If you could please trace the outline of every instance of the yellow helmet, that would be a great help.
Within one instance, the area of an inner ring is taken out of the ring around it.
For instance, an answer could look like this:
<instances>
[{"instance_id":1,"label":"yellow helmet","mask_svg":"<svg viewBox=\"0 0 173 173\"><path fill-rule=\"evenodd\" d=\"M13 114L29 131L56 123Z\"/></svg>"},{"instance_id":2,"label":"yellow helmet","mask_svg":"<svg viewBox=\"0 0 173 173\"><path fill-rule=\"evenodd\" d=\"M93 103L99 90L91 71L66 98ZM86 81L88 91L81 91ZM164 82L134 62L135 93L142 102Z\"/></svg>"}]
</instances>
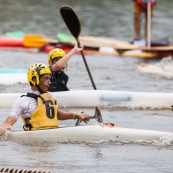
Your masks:
<instances>
[{"instance_id":1,"label":"yellow helmet","mask_svg":"<svg viewBox=\"0 0 173 173\"><path fill-rule=\"evenodd\" d=\"M39 77L44 74L50 74L52 73L49 67L49 66L46 65L41 63L37 63L39 64L35 64L31 66L28 70L27 76L28 80L28 82L33 84L34 85L38 85L39 83ZM37 80L36 84L33 80L33 77L36 77L36 82Z\"/></svg>"},{"instance_id":2,"label":"yellow helmet","mask_svg":"<svg viewBox=\"0 0 173 173\"><path fill-rule=\"evenodd\" d=\"M48 59L49 66L50 65L52 65L52 62L54 58L61 58L67 54L61 49L57 48L54 49L49 52Z\"/></svg>"}]
</instances>

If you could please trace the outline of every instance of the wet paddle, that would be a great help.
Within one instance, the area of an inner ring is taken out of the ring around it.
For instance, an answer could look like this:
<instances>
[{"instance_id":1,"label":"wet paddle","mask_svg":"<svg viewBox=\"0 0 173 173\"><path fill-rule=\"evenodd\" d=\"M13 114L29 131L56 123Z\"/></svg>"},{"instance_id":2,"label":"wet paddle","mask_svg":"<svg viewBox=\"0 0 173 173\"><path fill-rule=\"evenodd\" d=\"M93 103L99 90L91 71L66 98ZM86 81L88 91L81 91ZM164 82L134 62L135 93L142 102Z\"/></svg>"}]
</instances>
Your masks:
<instances>
[{"instance_id":1,"label":"wet paddle","mask_svg":"<svg viewBox=\"0 0 173 173\"><path fill-rule=\"evenodd\" d=\"M81 24L79 19L76 13L72 8L73 7L68 6L64 6L60 8L60 13L64 21L67 26L67 27L76 40L79 47L80 47L79 37L81 30ZM96 90L96 86L93 79L88 65L84 54L82 50L81 53L81 54L86 68L91 81L92 85L94 89L95 90ZM103 124L103 120L101 114L101 112L98 106L97 108L96 106L95 115L97 115L96 121L98 117L99 122Z\"/></svg>"}]
</instances>

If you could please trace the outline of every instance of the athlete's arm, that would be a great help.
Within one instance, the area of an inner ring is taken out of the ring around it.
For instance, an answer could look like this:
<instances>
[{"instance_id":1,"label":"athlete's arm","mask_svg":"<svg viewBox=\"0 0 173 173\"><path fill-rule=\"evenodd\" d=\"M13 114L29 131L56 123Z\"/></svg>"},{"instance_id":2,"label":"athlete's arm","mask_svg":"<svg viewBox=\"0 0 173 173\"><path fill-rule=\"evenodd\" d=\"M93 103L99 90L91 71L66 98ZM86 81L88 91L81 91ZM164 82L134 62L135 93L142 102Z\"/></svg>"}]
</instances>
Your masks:
<instances>
[{"instance_id":1,"label":"athlete's arm","mask_svg":"<svg viewBox=\"0 0 173 173\"><path fill-rule=\"evenodd\" d=\"M80 119L80 120L85 122L86 123L89 121L86 119L89 115L88 114L78 113L67 112L61 111L59 109L58 114L58 119L60 120L75 119Z\"/></svg>"},{"instance_id":2,"label":"athlete's arm","mask_svg":"<svg viewBox=\"0 0 173 173\"><path fill-rule=\"evenodd\" d=\"M70 58L79 51L83 50L84 46L83 47L82 43L80 49L77 45L76 43L73 49L71 49L71 51L67 53L64 57L59 60L54 64L52 66L52 70L54 71L61 70L59 71L63 70L64 67Z\"/></svg>"},{"instance_id":3,"label":"athlete's arm","mask_svg":"<svg viewBox=\"0 0 173 173\"><path fill-rule=\"evenodd\" d=\"M16 121L16 119L14 117L10 116L8 116L6 120L1 124L0 125L0 135L2 135L7 131L5 130L9 130L11 127Z\"/></svg>"}]
</instances>

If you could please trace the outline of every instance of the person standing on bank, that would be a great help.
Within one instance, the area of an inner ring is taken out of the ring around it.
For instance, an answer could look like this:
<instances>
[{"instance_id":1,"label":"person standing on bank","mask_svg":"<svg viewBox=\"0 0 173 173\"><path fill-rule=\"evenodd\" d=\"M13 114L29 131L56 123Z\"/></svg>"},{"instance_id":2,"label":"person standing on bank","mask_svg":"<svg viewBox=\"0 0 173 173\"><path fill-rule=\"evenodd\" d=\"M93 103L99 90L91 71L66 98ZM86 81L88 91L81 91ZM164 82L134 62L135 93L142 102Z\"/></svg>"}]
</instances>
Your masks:
<instances>
[{"instance_id":1,"label":"person standing on bank","mask_svg":"<svg viewBox=\"0 0 173 173\"><path fill-rule=\"evenodd\" d=\"M83 44L79 49L76 43L74 47L71 51L66 54L65 53L62 49L56 48L50 51L48 55L48 62L50 66L52 73L51 79L51 83L49 87L48 91L53 92L63 91L67 91L70 89L67 87L68 77L64 72L64 70L67 66L67 63L70 58L79 51L83 50Z\"/></svg>"},{"instance_id":2,"label":"person standing on bank","mask_svg":"<svg viewBox=\"0 0 173 173\"><path fill-rule=\"evenodd\" d=\"M154 13L153 10L154 12L154 7L156 4L156 0L133 0L133 14L134 12L133 23L134 27L135 37L133 41L134 42L140 40L141 40L141 34L140 36L141 28L141 15L144 14L145 20L145 24L144 28L145 34L145 41L147 41L148 35L148 19L147 15L148 13L147 2L149 1L151 4L151 17L152 17Z\"/></svg>"},{"instance_id":3,"label":"person standing on bank","mask_svg":"<svg viewBox=\"0 0 173 173\"><path fill-rule=\"evenodd\" d=\"M88 114L84 114L71 112L67 112L59 110L57 105L56 104L56 100L50 95L52 94L47 92L47 91L51 83L50 81L51 77L51 72L50 68L46 65L41 63L37 63L30 67L27 74L28 80L30 84L31 89L27 94L22 96L15 101L12 107L12 110L10 114L5 121L1 124L0 125L0 135L3 135L6 131L10 129L13 124L17 121L19 117L21 117L24 123L23 128L28 131L31 130L47 129L52 128L58 128L58 120L76 119L80 119L80 120L85 122L86 123L88 122L87 117L89 116Z\"/></svg>"}]
</instances>

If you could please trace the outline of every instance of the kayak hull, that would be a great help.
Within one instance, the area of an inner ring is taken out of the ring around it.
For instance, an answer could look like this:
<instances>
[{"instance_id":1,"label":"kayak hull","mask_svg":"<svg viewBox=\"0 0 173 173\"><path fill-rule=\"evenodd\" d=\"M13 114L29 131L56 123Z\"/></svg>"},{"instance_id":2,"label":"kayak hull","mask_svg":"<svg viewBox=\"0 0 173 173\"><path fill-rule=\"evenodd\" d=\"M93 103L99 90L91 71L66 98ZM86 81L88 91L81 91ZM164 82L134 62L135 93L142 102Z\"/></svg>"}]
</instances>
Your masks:
<instances>
[{"instance_id":1,"label":"kayak hull","mask_svg":"<svg viewBox=\"0 0 173 173\"><path fill-rule=\"evenodd\" d=\"M82 126L66 127L61 128L44 130L30 131L9 131L7 134L7 140L18 141L31 141L35 142L52 141L63 142L68 141L75 142L98 141L102 140L107 141L127 141L148 140L158 140L163 137L168 137L172 138L173 137L173 133L169 132L156 131L148 130L137 129L123 128L118 127L109 125L104 125L104 127L102 127L98 125L90 125L86 126Z\"/></svg>"},{"instance_id":2,"label":"kayak hull","mask_svg":"<svg viewBox=\"0 0 173 173\"><path fill-rule=\"evenodd\" d=\"M0 36L0 47L24 47L23 40L23 38L17 37L2 36Z\"/></svg>"}]
</instances>

